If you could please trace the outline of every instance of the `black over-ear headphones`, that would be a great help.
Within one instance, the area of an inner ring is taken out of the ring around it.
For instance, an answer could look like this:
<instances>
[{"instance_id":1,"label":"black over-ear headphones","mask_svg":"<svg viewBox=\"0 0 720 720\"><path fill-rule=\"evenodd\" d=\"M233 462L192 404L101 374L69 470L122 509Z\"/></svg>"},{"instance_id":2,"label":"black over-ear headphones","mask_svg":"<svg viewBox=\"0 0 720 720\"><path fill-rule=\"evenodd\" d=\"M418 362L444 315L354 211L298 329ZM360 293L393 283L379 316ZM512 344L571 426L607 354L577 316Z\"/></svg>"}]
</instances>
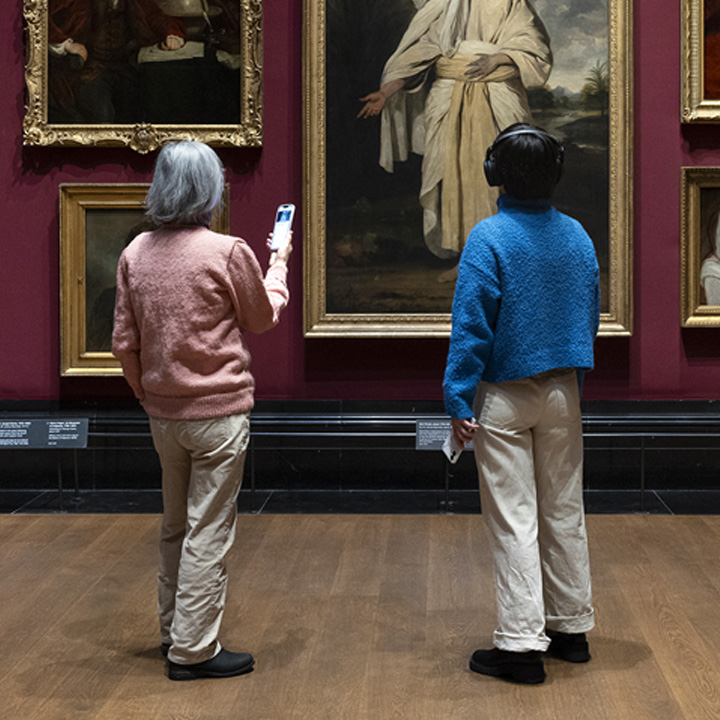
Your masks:
<instances>
[{"instance_id":1,"label":"black over-ear headphones","mask_svg":"<svg viewBox=\"0 0 720 720\"><path fill-rule=\"evenodd\" d=\"M519 135L532 135L541 138L546 138L552 141L557 150L556 160L555 161L557 173L555 183L559 182L562 172L564 153L564 149L560 142L552 135L538 128L518 128L520 129L510 131L505 134L501 133L487 150L484 165L484 170L487 181L490 186L499 186L503 184L502 174L496 160L496 149L498 145L508 138Z\"/></svg>"}]
</instances>

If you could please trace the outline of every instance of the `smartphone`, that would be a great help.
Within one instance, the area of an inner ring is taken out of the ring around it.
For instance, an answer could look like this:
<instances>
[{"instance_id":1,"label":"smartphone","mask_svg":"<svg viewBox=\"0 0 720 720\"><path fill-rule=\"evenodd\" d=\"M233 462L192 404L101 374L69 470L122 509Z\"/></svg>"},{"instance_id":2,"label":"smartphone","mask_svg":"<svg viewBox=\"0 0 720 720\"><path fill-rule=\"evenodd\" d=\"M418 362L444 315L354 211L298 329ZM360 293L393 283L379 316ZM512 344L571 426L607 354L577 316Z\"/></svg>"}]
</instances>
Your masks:
<instances>
[{"instance_id":1,"label":"smartphone","mask_svg":"<svg viewBox=\"0 0 720 720\"><path fill-rule=\"evenodd\" d=\"M272 237L272 241L270 249L274 251L278 250L287 244L294 216L295 208L294 204L283 204L278 207Z\"/></svg>"}]
</instances>

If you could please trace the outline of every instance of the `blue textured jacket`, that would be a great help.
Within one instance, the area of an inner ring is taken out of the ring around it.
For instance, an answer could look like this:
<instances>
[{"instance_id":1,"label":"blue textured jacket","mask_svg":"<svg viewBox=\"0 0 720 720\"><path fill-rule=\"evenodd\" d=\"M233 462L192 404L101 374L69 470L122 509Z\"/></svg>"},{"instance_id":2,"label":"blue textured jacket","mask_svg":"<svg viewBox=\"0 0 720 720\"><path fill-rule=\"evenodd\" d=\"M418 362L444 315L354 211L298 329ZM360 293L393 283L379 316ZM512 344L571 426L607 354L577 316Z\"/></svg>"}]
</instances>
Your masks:
<instances>
[{"instance_id":1,"label":"blue textured jacket","mask_svg":"<svg viewBox=\"0 0 720 720\"><path fill-rule=\"evenodd\" d=\"M452 310L452 331L443 387L446 412L454 418L471 418L474 395L479 381L495 383L520 379L556 368L592 369L594 340L599 326L599 271L593 243L579 222L553 208L548 201L520 201L501 194L498 203L498 214L481 221L471 232L461 257Z\"/></svg>"}]
</instances>

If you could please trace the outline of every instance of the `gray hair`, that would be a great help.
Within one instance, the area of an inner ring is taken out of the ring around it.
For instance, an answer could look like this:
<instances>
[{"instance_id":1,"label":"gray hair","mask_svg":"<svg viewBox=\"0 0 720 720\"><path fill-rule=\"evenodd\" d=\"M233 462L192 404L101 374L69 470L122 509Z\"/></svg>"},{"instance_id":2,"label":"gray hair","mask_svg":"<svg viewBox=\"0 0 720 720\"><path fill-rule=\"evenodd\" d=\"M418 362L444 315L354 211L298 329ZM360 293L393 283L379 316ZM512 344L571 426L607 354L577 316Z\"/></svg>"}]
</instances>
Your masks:
<instances>
[{"instance_id":1,"label":"gray hair","mask_svg":"<svg viewBox=\"0 0 720 720\"><path fill-rule=\"evenodd\" d=\"M224 169L219 157L211 148L200 142L183 141L166 145L161 149L156 162L153 180L145 201L146 215L152 221L160 225L209 225L214 209L221 203L224 186Z\"/></svg>"}]
</instances>

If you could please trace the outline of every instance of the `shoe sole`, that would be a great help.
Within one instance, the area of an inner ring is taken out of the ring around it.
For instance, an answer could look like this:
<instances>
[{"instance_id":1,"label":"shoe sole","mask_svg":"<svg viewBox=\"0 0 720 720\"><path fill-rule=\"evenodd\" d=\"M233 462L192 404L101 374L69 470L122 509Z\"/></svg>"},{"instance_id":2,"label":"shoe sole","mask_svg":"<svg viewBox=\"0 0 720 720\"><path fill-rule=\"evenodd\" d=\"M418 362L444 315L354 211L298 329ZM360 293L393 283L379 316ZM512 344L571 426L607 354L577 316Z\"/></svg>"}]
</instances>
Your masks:
<instances>
[{"instance_id":1,"label":"shoe sole","mask_svg":"<svg viewBox=\"0 0 720 720\"><path fill-rule=\"evenodd\" d=\"M249 673L254 669L254 660L251 664L232 671L223 673L204 670L192 670L184 668L181 666L174 666L169 669L168 676L170 680L177 681L188 681L197 679L212 678L216 679L234 677Z\"/></svg>"},{"instance_id":2,"label":"shoe sole","mask_svg":"<svg viewBox=\"0 0 720 720\"><path fill-rule=\"evenodd\" d=\"M542 666L538 667L529 666L521 666L513 668L483 665L476 663L471 660L469 666L471 670L477 673L493 677L504 678L509 678L516 682L526 684L538 684L543 683L546 678L546 674Z\"/></svg>"}]
</instances>

